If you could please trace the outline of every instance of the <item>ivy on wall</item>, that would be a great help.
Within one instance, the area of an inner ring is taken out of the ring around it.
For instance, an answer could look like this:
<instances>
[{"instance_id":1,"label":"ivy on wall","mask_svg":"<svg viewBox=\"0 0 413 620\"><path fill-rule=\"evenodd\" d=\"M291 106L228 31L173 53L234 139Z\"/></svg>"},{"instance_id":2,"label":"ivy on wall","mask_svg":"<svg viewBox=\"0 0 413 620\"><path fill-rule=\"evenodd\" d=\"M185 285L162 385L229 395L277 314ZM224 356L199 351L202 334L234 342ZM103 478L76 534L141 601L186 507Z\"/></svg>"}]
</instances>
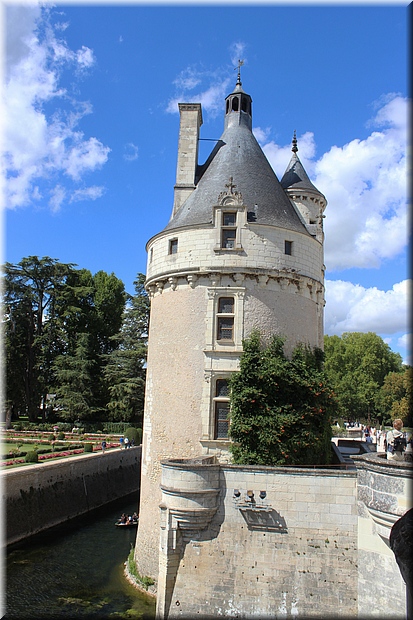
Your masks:
<instances>
[{"instance_id":1,"label":"ivy on wall","mask_svg":"<svg viewBox=\"0 0 413 620\"><path fill-rule=\"evenodd\" d=\"M258 331L254 331L243 343L243 352L240 363L240 370L231 377L230 437L234 442L232 446L233 462L237 464L281 465L326 464L330 461L331 420L334 404L334 395L327 383L323 368L323 351L317 348L312 349L303 345L296 347L290 360L284 354L284 339L273 335L266 344Z\"/></svg>"}]
</instances>

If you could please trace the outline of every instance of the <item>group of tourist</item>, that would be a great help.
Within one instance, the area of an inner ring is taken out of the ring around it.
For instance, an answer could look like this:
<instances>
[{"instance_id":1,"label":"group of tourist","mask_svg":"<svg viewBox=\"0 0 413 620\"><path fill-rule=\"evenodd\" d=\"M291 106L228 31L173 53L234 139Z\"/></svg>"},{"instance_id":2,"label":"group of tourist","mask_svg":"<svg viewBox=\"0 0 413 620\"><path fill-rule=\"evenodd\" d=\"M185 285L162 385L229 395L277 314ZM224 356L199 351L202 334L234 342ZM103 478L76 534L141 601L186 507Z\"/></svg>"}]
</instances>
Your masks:
<instances>
[{"instance_id":1,"label":"group of tourist","mask_svg":"<svg viewBox=\"0 0 413 620\"><path fill-rule=\"evenodd\" d=\"M138 514L134 511L133 515L127 516L124 512L121 516L117 523L117 525L122 525L126 526L130 525L136 525L138 522L139 518Z\"/></svg>"},{"instance_id":2,"label":"group of tourist","mask_svg":"<svg viewBox=\"0 0 413 620\"><path fill-rule=\"evenodd\" d=\"M378 453L386 454L388 460L405 460L405 453L412 455L412 437L403 431L403 423L401 419L395 419L393 423L393 429L387 432L378 428L356 422L345 422L346 429L356 430L361 432L362 438L366 443L376 445Z\"/></svg>"},{"instance_id":3,"label":"group of tourist","mask_svg":"<svg viewBox=\"0 0 413 620\"><path fill-rule=\"evenodd\" d=\"M120 446L121 449L125 448L126 449L134 446L134 441L133 439L129 440L129 439L130 438L121 436L119 440Z\"/></svg>"}]
</instances>

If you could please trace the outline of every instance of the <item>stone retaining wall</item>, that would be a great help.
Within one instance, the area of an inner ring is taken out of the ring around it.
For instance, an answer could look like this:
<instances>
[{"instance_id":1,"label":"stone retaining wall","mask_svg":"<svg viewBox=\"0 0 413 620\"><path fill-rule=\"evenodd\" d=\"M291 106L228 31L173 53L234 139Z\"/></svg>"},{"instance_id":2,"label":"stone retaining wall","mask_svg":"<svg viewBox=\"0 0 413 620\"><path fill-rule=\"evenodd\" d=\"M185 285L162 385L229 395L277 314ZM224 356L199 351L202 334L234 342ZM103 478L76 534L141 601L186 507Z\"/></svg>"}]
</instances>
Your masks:
<instances>
[{"instance_id":1,"label":"stone retaining wall","mask_svg":"<svg viewBox=\"0 0 413 620\"><path fill-rule=\"evenodd\" d=\"M185 618L225 616L271 618L288 616L346 617L357 616L358 597L357 502L357 472L324 469L278 468L208 464L192 461L186 463L175 460L162 463L161 548L157 608L158 618L181 616Z\"/></svg>"},{"instance_id":2,"label":"stone retaining wall","mask_svg":"<svg viewBox=\"0 0 413 620\"><path fill-rule=\"evenodd\" d=\"M141 447L137 446L129 449L108 451L62 459L57 461L40 463L2 471L2 489L5 525L4 532L5 544L10 545L73 518L134 492L138 493L140 486Z\"/></svg>"}]
</instances>

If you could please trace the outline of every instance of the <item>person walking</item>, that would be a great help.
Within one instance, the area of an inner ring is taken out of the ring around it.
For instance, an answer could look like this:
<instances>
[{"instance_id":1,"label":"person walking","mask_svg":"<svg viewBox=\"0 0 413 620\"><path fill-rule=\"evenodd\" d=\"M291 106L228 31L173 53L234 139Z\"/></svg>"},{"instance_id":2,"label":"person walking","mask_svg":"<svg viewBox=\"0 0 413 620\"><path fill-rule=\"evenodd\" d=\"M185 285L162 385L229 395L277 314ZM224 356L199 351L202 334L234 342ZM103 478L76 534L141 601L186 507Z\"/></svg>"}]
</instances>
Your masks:
<instances>
[{"instance_id":1,"label":"person walking","mask_svg":"<svg viewBox=\"0 0 413 620\"><path fill-rule=\"evenodd\" d=\"M107 446L107 444L105 440L102 440L101 444L102 450L102 454L104 454Z\"/></svg>"},{"instance_id":2,"label":"person walking","mask_svg":"<svg viewBox=\"0 0 413 620\"><path fill-rule=\"evenodd\" d=\"M129 441L128 437L125 437L124 441L125 447L125 449L129 448Z\"/></svg>"},{"instance_id":3,"label":"person walking","mask_svg":"<svg viewBox=\"0 0 413 620\"><path fill-rule=\"evenodd\" d=\"M120 449L123 449L124 447L124 438L122 435L119 440L120 445Z\"/></svg>"}]
</instances>

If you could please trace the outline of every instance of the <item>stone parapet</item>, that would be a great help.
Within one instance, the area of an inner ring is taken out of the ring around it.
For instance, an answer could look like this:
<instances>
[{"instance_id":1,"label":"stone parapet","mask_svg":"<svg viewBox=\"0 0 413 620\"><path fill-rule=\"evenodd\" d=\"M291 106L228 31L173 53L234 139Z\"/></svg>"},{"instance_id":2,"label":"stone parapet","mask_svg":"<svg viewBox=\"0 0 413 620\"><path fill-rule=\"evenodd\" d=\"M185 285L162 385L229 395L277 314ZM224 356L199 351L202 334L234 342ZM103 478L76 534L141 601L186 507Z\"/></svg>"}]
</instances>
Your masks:
<instances>
[{"instance_id":1,"label":"stone parapet","mask_svg":"<svg viewBox=\"0 0 413 620\"><path fill-rule=\"evenodd\" d=\"M358 612L360 617L367 617L374 609L379 617L404 618L406 613L406 588L389 544L389 538L392 527L400 517L412 507L412 484L413 464L406 461L388 461L385 456L379 453L373 453L353 457L357 470L358 547L359 551L358 590Z\"/></svg>"}]
</instances>

